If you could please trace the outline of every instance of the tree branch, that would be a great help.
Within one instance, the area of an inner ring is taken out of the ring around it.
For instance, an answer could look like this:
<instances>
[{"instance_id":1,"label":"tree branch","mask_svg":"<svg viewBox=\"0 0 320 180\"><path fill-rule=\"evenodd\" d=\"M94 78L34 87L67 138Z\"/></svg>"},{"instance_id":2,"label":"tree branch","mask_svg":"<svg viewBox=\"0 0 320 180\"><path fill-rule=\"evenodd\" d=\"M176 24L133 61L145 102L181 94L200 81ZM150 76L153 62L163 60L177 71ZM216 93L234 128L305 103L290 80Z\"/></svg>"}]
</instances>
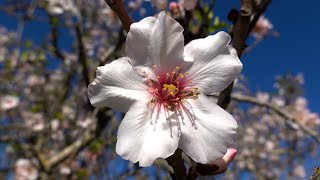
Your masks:
<instances>
[{"instance_id":1,"label":"tree branch","mask_svg":"<svg viewBox=\"0 0 320 180\"><path fill-rule=\"evenodd\" d=\"M87 61L87 57L83 42L82 36L82 32L79 24L78 23L75 27L77 43L78 51L78 57L80 64L81 62L82 68L82 75L87 86L90 84L89 74L86 59Z\"/></svg>"},{"instance_id":2,"label":"tree branch","mask_svg":"<svg viewBox=\"0 0 320 180\"><path fill-rule=\"evenodd\" d=\"M166 160L171 167L173 168L174 172L174 178L172 174L169 175L173 178L171 179L180 180L185 180L187 179L187 175L186 168L184 164L184 159L183 161L181 154L182 156L182 150L178 149L177 149L173 155L167 158L166 159Z\"/></svg>"},{"instance_id":3,"label":"tree branch","mask_svg":"<svg viewBox=\"0 0 320 180\"><path fill-rule=\"evenodd\" d=\"M16 142L19 140L17 138L7 135L2 135L4 136L0 136L0 143L7 143Z\"/></svg>"},{"instance_id":4,"label":"tree branch","mask_svg":"<svg viewBox=\"0 0 320 180\"><path fill-rule=\"evenodd\" d=\"M246 47L245 42L247 38L249 33L250 23L250 19L252 12L252 4L251 0L242 0L242 2L239 15L233 27L232 33L233 35L233 43L232 43L238 54L239 59L240 58L243 52ZM220 93L217 104L223 108L224 109L226 109L230 102L230 97L233 87L233 81L229 86Z\"/></svg>"},{"instance_id":5,"label":"tree branch","mask_svg":"<svg viewBox=\"0 0 320 180\"><path fill-rule=\"evenodd\" d=\"M271 2L271 0L265 0L260 3L262 4L259 4L256 8L255 13L253 15L253 19L251 21L248 33L249 36L249 34L254 27L260 16L264 13L266 9L269 5Z\"/></svg>"},{"instance_id":6,"label":"tree branch","mask_svg":"<svg viewBox=\"0 0 320 180\"><path fill-rule=\"evenodd\" d=\"M51 172L52 168L53 168L68 158L70 155L77 154L77 152L95 139L96 137L94 131L95 133L95 126L90 126L82 135L82 136L73 143L70 145L66 147L57 154L52 157L48 159L40 152L36 152L36 154L38 158L43 169L47 172Z\"/></svg>"},{"instance_id":7,"label":"tree branch","mask_svg":"<svg viewBox=\"0 0 320 180\"><path fill-rule=\"evenodd\" d=\"M317 166L314 170L314 174L309 178L312 180L319 180L320 178L320 168L318 167Z\"/></svg>"},{"instance_id":8,"label":"tree branch","mask_svg":"<svg viewBox=\"0 0 320 180\"><path fill-rule=\"evenodd\" d=\"M96 114L97 119L97 123L92 123L80 137L74 142L70 145L66 147L58 153L55 155L49 158L44 156L42 152L40 152L35 149L33 149L34 153L38 159L41 167L45 172L49 173L58 165L72 155L74 155L78 153L78 152L100 136L104 129L105 128L112 117L113 116L109 113L110 109L106 108L102 108L104 109L97 109L93 112L94 116Z\"/></svg>"},{"instance_id":9,"label":"tree branch","mask_svg":"<svg viewBox=\"0 0 320 180\"><path fill-rule=\"evenodd\" d=\"M55 17L51 15L49 15L49 24L51 29L52 43L53 49L55 56L64 61L65 59L65 57L59 49L58 46L59 33L58 35L58 26L57 28L58 24L57 24L58 22L57 17Z\"/></svg>"},{"instance_id":10,"label":"tree branch","mask_svg":"<svg viewBox=\"0 0 320 180\"><path fill-rule=\"evenodd\" d=\"M242 4L240 10L240 12L234 23L234 25L231 34L233 37L233 45L234 47L237 51L239 58L241 57L244 51L247 46L246 46L245 42L249 35L252 29L255 25L260 16L263 14L271 2L271 0L265 0L260 4L258 8L257 7L253 13L253 2L250 0L242 0ZM220 93L217 104L223 108L224 109L226 109L230 102L230 98L233 86L233 81L227 88ZM254 14L253 19L250 23L250 21L251 15Z\"/></svg>"},{"instance_id":11,"label":"tree branch","mask_svg":"<svg viewBox=\"0 0 320 180\"><path fill-rule=\"evenodd\" d=\"M285 119L298 125L299 128L305 133L311 137L318 143L320 143L320 137L317 132L307 127L303 124L296 118L292 116L289 112L286 111L274 104L267 102L261 101L254 97L238 94L233 94L232 96L231 94L231 99L234 100L241 102L244 102L257 105L262 107L266 107L272 110L281 116ZM218 97L219 96L213 95L212 96L214 97Z\"/></svg>"},{"instance_id":12,"label":"tree branch","mask_svg":"<svg viewBox=\"0 0 320 180\"><path fill-rule=\"evenodd\" d=\"M133 22L129 16L125 8L122 0L105 0L105 1L118 16L120 19L124 28L127 32L129 32L130 26Z\"/></svg>"}]
</instances>

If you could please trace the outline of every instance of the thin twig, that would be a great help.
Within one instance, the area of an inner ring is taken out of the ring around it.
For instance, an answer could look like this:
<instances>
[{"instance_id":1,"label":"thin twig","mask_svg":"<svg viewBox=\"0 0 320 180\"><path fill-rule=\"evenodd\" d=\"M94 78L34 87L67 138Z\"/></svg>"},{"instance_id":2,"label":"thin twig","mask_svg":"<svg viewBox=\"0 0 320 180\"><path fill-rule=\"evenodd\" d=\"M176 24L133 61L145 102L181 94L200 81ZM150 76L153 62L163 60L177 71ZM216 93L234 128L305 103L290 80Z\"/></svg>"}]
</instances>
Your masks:
<instances>
[{"instance_id":1,"label":"thin twig","mask_svg":"<svg viewBox=\"0 0 320 180\"><path fill-rule=\"evenodd\" d=\"M51 29L52 43L53 49L55 56L62 60L63 61L65 60L65 56L64 55L60 50L58 46L59 33L58 30L58 23L57 25L58 20L57 17L55 17L51 15L49 15L49 24Z\"/></svg>"},{"instance_id":2,"label":"thin twig","mask_svg":"<svg viewBox=\"0 0 320 180\"><path fill-rule=\"evenodd\" d=\"M82 75L87 86L90 84L89 74L87 64L87 57L83 41L82 36L82 31L79 24L78 23L75 27L77 43L78 51L78 59L82 66Z\"/></svg>"}]
</instances>

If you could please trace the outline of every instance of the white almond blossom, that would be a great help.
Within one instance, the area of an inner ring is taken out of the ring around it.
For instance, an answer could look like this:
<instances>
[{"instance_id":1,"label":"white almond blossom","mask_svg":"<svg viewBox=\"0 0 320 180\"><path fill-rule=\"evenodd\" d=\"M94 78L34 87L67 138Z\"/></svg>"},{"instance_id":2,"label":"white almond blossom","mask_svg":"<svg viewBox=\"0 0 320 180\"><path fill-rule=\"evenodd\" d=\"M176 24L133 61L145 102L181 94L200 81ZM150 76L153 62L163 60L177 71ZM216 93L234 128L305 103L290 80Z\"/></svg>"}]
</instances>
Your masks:
<instances>
[{"instance_id":1,"label":"white almond blossom","mask_svg":"<svg viewBox=\"0 0 320 180\"><path fill-rule=\"evenodd\" d=\"M265 18L262 14L262 17L261 15L253 28L251 32L252 32L252 35L256 38L260 39L266 37L270 32L273 28L273 24L268 20L270 19Z\"/></svg>"},{"instance_id":2,"label":"white almond blossom","mask_svg":"<svg viewBox=\"0 0 320 180\"><path fill-rule=\"evenodd\" d=\"M19 102L19 98L15 96L7 95L3 97L0 97L0 112L1 110L4 111L9 110L14 108L18 106L20 101Z\"/></svg>"},{"instance_id":3,"label":"white almond blossom","mask_svg":"<svg viewBox=\"0 0 320 180\"><path fill-rule=\"evenodd\" d=\"M37 132L42 131L45 127L44 117L42 113L36 113L30 112L24 111L26 112L22 112L21 114L25 122L25 125L35 132Z\"/></svg>"},{"instance_id":4,"label":"white almond blossom","mask_svg":"<svg viewBox=\"0 0 320 180\"><path fill-rule=\"evenodd\" d=\"M47 0L48 2L48 8L47 8L49 13L55 15L63 14L65 11L75 13L73 14L78 14L78 10L73 1L74 0Z\"/></svg>"},{"instance_id":5,"label":"white almond blossom","mask_svg":"<svg viewBox=\"0 0 320 180\"><path fill-rule=\"evenodd\" d=\"M38 177L38 172L37 170L31 161L27 159L18 159L15 164L15 175L14 179L17 180L36 180Z\"/></svg>"},{"instance_id":6,"label":"white almond blossom","mask_svg":"<svg viewBox=\"0 0 320 180\"><path fill-rule=\"evenodd\" d=\"M132 24L126 40L126 56L103 66L97 68L96 79L88 86L88 95L91 103L95 106L106 106L127 113L119 126L116 148L116 152L125 159L135 162L139 162L139 166L150 166L156 158L166 158L173 154L177 148L181 149L196 162L203 163L211 163L220 158L227 152L227 148L232 146L235 140L237 124L236 120L227 112L211 101L206 95L218 93L228 86L241 72L242 66L235 49L229 44L231 40L230 36L224 32L220 32L202 39L195 40L184 46L183 28L172 18L162 12L156 17L148 17L137 23Z\"/></svg>"}]
</instances>

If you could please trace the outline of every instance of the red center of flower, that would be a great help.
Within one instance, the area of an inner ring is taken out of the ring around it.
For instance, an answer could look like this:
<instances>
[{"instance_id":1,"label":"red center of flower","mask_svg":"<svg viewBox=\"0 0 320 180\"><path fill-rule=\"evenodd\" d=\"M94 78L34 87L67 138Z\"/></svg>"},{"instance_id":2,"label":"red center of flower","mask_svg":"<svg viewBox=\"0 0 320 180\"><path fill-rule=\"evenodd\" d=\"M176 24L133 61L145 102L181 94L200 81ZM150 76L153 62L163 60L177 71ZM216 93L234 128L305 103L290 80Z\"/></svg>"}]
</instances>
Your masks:
<instances>
[{"instance_id":1,"label":"red center of flower","mask_svg":"<svg viewBox=\"0 0 320 180\"><path fill-rule=\"evenodd\" d=\"M198 94L198 87L194 86L192 88L192 82L187 78L188 72L184 73L180 73L180 67L176 67L172 72L160 73L156 70L157 66L153 66L156 75L157 80L155 80L148 78L148 86L149 86L148 90L153 96L150 103L155 103L159 105L163 105L166 109L171 110L181 107L184 99L189 98L197 98Z\"/></svg>"}]
</instances>

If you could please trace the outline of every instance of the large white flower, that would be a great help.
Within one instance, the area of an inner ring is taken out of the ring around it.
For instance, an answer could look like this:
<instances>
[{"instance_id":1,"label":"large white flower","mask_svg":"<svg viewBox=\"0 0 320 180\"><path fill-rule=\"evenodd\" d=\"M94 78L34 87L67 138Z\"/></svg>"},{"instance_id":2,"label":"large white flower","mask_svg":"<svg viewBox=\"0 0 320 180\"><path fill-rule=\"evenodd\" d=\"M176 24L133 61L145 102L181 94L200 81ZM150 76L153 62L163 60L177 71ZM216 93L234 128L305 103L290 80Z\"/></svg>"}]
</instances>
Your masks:
<instances>
[{"instance_id":1,"label":"large white flower","mask_svg":"<svg viewBox=\"0 0 320 180\"><path fill-rule=\"evenodd\" d=\"M97 78L88 86L88 95L91 102L94 106L107 106L123 112L127 112L119 127L116 151L122 157L133 162L139 162L140 166L150 166L156 158L165 158L173 154L177 148L181 149L193 159L201 164L209 163L223 156L227 150L234 142L236 133L237 123L231 115L208 99L207 95L219 92L225 88L238 76L242 69L242 65L234 48L229 45L231 38L227 33L221 32L203 39L194 40L184 47L183 29L175 20L161 12L157 18L149 17L131 25L126 41L126 51L127 57L123 57L97 69Z\"/></svg>"}]
</instances>

